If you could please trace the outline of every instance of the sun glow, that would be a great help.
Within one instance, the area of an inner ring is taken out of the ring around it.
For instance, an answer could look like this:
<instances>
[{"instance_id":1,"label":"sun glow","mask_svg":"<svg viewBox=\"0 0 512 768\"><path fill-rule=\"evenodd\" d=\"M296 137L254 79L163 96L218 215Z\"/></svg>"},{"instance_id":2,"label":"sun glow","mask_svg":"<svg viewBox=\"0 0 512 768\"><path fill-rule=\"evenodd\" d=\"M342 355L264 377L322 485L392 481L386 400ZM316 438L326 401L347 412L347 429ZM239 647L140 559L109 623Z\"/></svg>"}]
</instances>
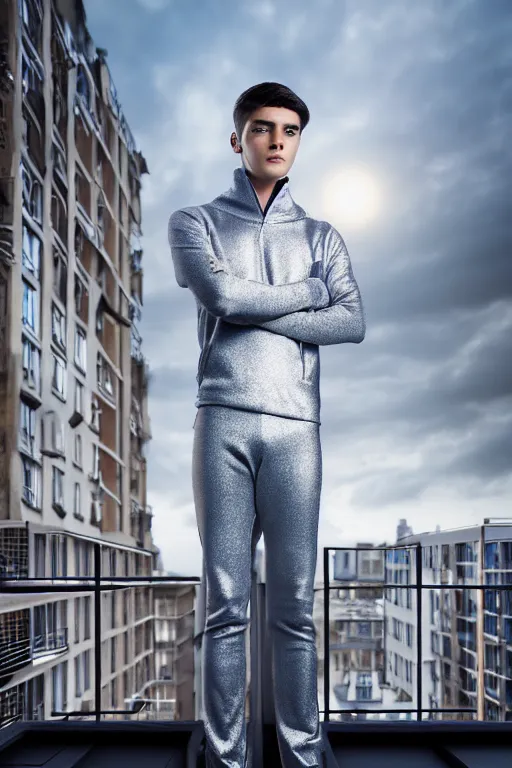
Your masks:
<instances>
[{"instance_id":1,"label":"sun glow","mask_svg":"<svg viewBox=\"0 0 512 768\"><path fill-rule=\"evenodd\" d=\"M341 226L357 228L365 226L377 216L380 210L381 198L379 187L376 181L367 169L359 166L336 171L328 176L323 186L323 209L325 210L327 219L339 221Z\"/></svg>"}]
</instances>

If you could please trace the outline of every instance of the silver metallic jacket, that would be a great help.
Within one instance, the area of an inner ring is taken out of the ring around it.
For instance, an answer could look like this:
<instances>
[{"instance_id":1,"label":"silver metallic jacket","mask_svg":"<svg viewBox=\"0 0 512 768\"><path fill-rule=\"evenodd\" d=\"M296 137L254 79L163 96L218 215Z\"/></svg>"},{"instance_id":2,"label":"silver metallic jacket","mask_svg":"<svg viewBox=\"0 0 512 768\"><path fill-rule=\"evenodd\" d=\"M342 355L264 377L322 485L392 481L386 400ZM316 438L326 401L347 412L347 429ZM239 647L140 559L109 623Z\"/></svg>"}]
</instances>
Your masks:
<instances>
[{"instance_id":1,"label":"silver metallic jacket","mask_svg":"<svg viewBox=\"0 0 512 768\"><path fill-rule=\"evenodd\" d=\"M198 337L201 350L197 375L198 393L195 405L217 404L320 423L320 402L319 383L320 365L318 345L362 342L366 331L365 316L359 289L353 274L350 260L343 238L331 224L311 218L291 197L287 176L278 180L264 212L245 168L235 168L232 187L207 204L179 209L170 216L168 233L177 284L193 291L198 309ZM331 303L318 304L318 277L325 282Z\"/></svg>"}]
</instances>

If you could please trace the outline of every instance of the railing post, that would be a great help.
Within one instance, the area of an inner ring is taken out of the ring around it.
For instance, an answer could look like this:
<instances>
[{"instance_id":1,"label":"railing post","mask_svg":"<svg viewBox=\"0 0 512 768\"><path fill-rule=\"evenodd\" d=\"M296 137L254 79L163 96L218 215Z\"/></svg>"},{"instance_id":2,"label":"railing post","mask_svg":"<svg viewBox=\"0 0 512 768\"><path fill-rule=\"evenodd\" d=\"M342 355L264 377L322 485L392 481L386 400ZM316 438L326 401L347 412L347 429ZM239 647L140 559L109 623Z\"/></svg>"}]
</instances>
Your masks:
<instances>
[{"instance_id":1,"label":"railing post","mask_svg":"<svg viewBox=\"0 0 512 768\"><path fill-rule=\"evenodd\" d=\"M484 631L484 621L485 589L477 589L476 643L477 657L477 719L482 721L485 720L485 654ZM485 525L480 526L479 548L478 585L485 585Z\"/></svg>"},{"instance_id":2,"label":"railing post","mask_svg":"<svg viewBox=\"0 0 512 768\"><path fill-rule=\"evenodd\" d=\"M329 548L324 546L323 555L324 587L324 721L330 720L330 655L329 648L330 644L329 617L329 597L330 593L329 570Z\"/></svg>"},{"instance_id":3,"label":"railing post","mask_svg":"<svg viewBox=\"0 0 512 768\"><path fill-rule=\"evenodd\" d=\"M416 561L416 591L417 613L417 631L416 635L417 645L417 689L416 693L417 697L417 720L422 721L422 668L423 664L422 657L422 547L420 542L418 542L415 549Z\"/></svg>"},{"instance_id":4,"label":"railing post","mask_svg":"<svg viewBox=\"0 0 512 768\"><path fill-rule=\"evenodd\" d=\"M95 637L95 707L96 714L95 718L97 722L101 720L101 623L101 548L99 543L94 543L94 558L95 584L94 589Z\"/></svg>"},{"instance_id":5,"label":"railing post","mask_svg":"<svg viewBox=\"0 0 512 768\"><path fill-rule=\"evenodd\" d=\"M256 550L254 560L251 583L250 614L250 718L247 742L248 759L247 764L251 768L263 768L264 746L263 734L265 725L275 725L275 717L272 678L272 650L267 629L266 612L266 588L263 561L263 554L262 550Z\"/></svg>"},{"instance_id":6,"label":"railing post","mask_svg":"<svg viewBox=\"0 0 512 768\"><path fill-rule=\"evenodd\" d=\"M204 634L206 613L206 575L204 559L203 556L202 567L202 574L200 583L196 587L195 633L194 642L194 678L195 700L195 719L204 721L203 702L203 698L202 694L203 690L202 681L204 673L202 662L202 646L204 638Z\"/></svg>"}]
</instances>

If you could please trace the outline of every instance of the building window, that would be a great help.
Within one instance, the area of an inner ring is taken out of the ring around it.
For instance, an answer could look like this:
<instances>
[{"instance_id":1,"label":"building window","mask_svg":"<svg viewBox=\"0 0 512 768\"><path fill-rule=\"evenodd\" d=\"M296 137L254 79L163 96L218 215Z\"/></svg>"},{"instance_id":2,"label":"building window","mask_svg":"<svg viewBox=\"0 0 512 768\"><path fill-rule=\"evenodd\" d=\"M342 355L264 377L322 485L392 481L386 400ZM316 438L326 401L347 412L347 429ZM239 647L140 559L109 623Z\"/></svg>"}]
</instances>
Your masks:
<instances>
[{"instance_id":1,"label":"building window","mask_svg":"<svg viewBox=\"0 0 512 768\"><path fill-rule=\"evenodd\" d=\"M19 433L20 439L20 448L35 458L36 421L36 410L32 408L26 403L21 400L20 407L20 429Z\"/></svg>"},{"instance_id":2,"label":"building window","mask_svg":"<svg viewBox=\"0 0 512 768\"><path fill-rule=\"evenodd\" d=\"M78 64L77 71L77 81L76 83L77 93L81 98L86 106L87 110L91 111L91 87L85 68L82 64Z\"/></svg>"},{"instance_id":3,"label":"building window","mask_svg":"<svg viewBox=\"0 0 512 768\"><path fill-rule=\"evenodd\" d=\"M67 537L56 534L51 536L51 551L50 555L51 567L51 578L66 577L67 575Z\"/></svg>"},{"instance_id":4,"label":"building window","mask_svg":"<svg viewBox=\"0 0 512 768\"><path fill-rule=\"evenodd\" d=\"M83 655L83 689L85 693L90 687L90 650L86 650Z\"/></svg>"},{"instance_id":5,"label":"building window","mask_svg":"<svg viewBox=\"0 0 512 768\"><path fill-rule=\"evenodd\" d=\"M23 301L22 318L23 326L30 328L33 333L38 337L40 328L39 317L39 299L38 292L23 279Z\"/></svg>"},{"instance_id":6,"label":"building window","mask_svg":"<svg viewBox=\"0 0 512 768\"><path fill-rule=\"evenodd\" d=\"M35 534L34 538L35 558L35 578L45 578L45 555L46 549L45 544L46 542L44 534Z\"/></svg>"},{"instance_id":7,"label":"building window","mask_svg":"<svg viewBox=\"0 0 512 768\"><path fill-rule=\"evenodd\" d=\"M358 636L367 638L371 637L371 623L369 622L358 622Z\"/></svg>"},{"instance_id":8,"label":"building window","mask_svg":"<svg viewBox=\"0 0 512 768\"><path fill-rule=\"evenodd\" d=\"M371 674L363 673L358 673L356 683L356 696L358 700L363 700L367 701L372 699L372 678Z\"/></svg>"},{"instance_id":9,"label":"building window","mask_svg":"<svg viewBox=\"0 0 512 768\"><path fill-rule=\"evenodd\" d=\"M84 640L90 639L91 635L91 596L84 596Z\"/></svg>"},{"instance_id":10,"label":"building window","mask_svg":"<svg viewBox=\"0 0 512 768\"><path fill-rule=\"evenodd\" d=\"M75 310L76 314L86 325L88 321L88 289L80 277L75 273L74 293L75 303Z\"/></svg>"},{"instance_id":11,"label":"building window","mask_svg":"<svg viewBox=\"0 0 512 768\"><path fill-rule=\"evenodd\" d=\"M80 643L80 612L81 598L77 597L74 601L74 607L75 621L74 619L75 627L75 643ZM75 553L76 551L76 546L77 542L75 540Z\"/></svg>"},{"instance_id":12,"label":"building window","mask_svg":"<svg viewBox=\"0 0 512 768\"><path fill-rule=\"evenodd\" d=\"M98 352L97 359L97 383L100 388L112 397L114 393L113 384L113 375L110 367L105 359Z\"/></svg>"},{"instance_id":13,"label":"building window","mask_svg":"<svg viewBox=\"0 0 512 768\"><path fill-rule=\"evenodd\" d=\"M62 399L65 400L66 396L66 364L64 360L52 352L53 362L52 391Z\"/></svg>"},{"instance_id":14,"label":"building window","mask_svg":"<svg viewBox=\"0 0 512 768\"><path fill-rule=\"evenodd\" d=\"M80 434L75 434L74 458L74 462L78 467L82 467L82 439Z\"/></svg>"},{"instance_id":15,"label":"building window","mask_svg":"<svg viewBox=\"0 0 512 768\"><path fill-rule=\"evenodd\" d=\"M34 93L42 97L43 91L44 71L40 63L36 59L31 56L22 48L22 88L23 96L27 97L27 101L33 106L34 100ZM36 100L37 106L40 106L40 101Z\"/></svg>"},{"instance_id":16,"label":"building window","mask_svg":"<svg viewBox=\"0 0 512 768\"><path fill-rule=\"evenodd\" d=\"M67 247L67 206L64 198L54 186L51 198L51 221L53 230L58 236L63 246Z\"/></svg>"},{"instance_id":17,"label":"building window","mask_svg":"<svg viewBox=\"0 0 512 768\"><path fill-rule=\"evenodd\" d=\"M112 637L111 640L111 673L114 673L116 670L116 651L117 637Z\"/></svg>"},{"instance_id":18,"label":"building window","mask_svg":"<svg viewBox=\"0 0 512 768\"><path fill-rule=\"evenodd\" d=\"M52 143L52 160L54 172L64 183L67 187L67 165L66 154L54 139ZM59 123L60 114L61 109L60 100L62 97L62 92L60 92L59 86L54 83L54 102L56 102L55 117L55 124Z\"/></svg>"},{"instance_id":19,"label":"building window","mask_svg":"<svg viewBox=\"0 0 512 768\"><path fill-rule=\"evenodd\" d=\"M91 421L90 425L93 429L98 430L100 429L100 415L102 412L98 398L93 394L91 404Z\"/></svg>"},{"instance_id":20,"label":"building window","mask_svg":"<svg viewBox=\"0 0 512 768\"><path fill-rule=\"evenodd\" d=\"M94 442L92 446L93 450L93 460L92 471L90 477L91 480L95 481L99 481L100 477L100 463L99 446Z\"/></svg>"},{"instance_id":21,"label":"building window","mask_svg":"<svg viewBox=\"0 0 512 768\"><path fill-rule=\"evenodd\" d=\"M99 243L100 247L102 247L104 243L105 235L106 218L108 214L106 210L106 203L104 194L100 191L98 195L97 206L97 227ZM104 286L103 282L98 281L100 285ZM99 254L99 258L103 261L102 257ZM101 165L100 167L100 174L101 172Z\"/></svg>"},{"instance_id":22,"label":"building window","mask_svg":"<svg viewBox=\"0 0 512 768\"><path fill-rule=\"evenodd\" d=\"M74 488L74 516L78 518L82 518L81 511L81 498L80 494L81 490L79 483L75 483Z\"/></svg>"},{"instance_id":23,"label":"building window","mask_svg":"<svg viewBox=\"0 0 512 768\"><path fill-rule=\"evenodd\" d=\"M23 226L22 249L22 264L23 268L30 272L36 280L40 280L41 253L42 247L41 241L38 236L34 233L24 224ZM41 206L41 187L38 183L33 186L39 190L37 197L39 198L38 205ZM24 184L24 194L25 192L25 182Z\"/></svg>"},{"instance_id":24,"label":"building window","mask_svg":"<svg viewBox=\"0 0 512 768\"><path fill-rule=\"evenodd\" d=\"M86 334L80 327L76 326L75 331L75 355L74 360L77 367L85 373L86 369Z\"/></svg>"},{"instance_id":25,"label":"building window","mask_svg":"<svg viewBox=\"0 0 512 768\"><path fill-rule=\"evenodd\" d=\"M66 323L65 316L53 302L52 304L52 339L61 349L66 350Z\"/></svg>"},{"instance_id":26,"label":"building window","mask_svg":"<svg viewBox=\"0 0 512 768\"><path fill-rule=\"evenodd\" d=\"M47 411L44 415L44 422L43 420L44 432L43 434L44 442L43 450L46 455L55 456L65 456L65 443L64 426L58 414L54 411Z\"/></svg>"},{"instance_id":27,"label":"building window","mask_svg":"<svg viewBox=\"0 0 512 768\"><path fill-rule=\"evenodd\" d=\"M82 684L81 686L82 678L82 667L81 660L80 656L76 656L74 660L75 674L75 696L79 698L82 694Z\"/></svg>"},{"instance_id":28,"label":"building window","mask_svg":"<svg viewBox=\"0 0 512 768\"><path fill-rule=\"evenodd\" d=\"M104 312L98 310L96 314L96 331L100 338L103 333L104 329Z\"/></svg>"},{"instance_id":29,"label":"building window","mask_svg":"<svg viewBox=\"0 0 512 768\"><path fill-rule=\"evenodd\" d=\"M84 415L84 386L77 380L75 380L75 401L74 408L77 413Z\"/></svg>"},{"instance_id":30,"label":"building window","mask_svg":"<svg viewBox=\"0 0 512 768\"><path fill-rule=\"evenodd\" d=\"M56 248L53 249L53 262L54 266L53 273L53 289L56 295L64 306L67 306L67 261L64 255Z\"/></svg>"},{"instance_id":31,"label":"building window","mask_svg":"<svg viewBox=\"0 0 512 768\"><path fill-rule=\"evenodd\" d=\"M52 669L52 710L61 712L65 711L67 704L67 660L56 666Z\"/></svg>"},{"instance_id":32,"label":"building window","mask_svg":"<svg viewBox=\"0 0 512 768\"><path fill-rule=\"evenodd\" d=\"M82 575L81 572L81 542L79 538L75 538L74 542L75 562L75 575L78 576Z\"/></svg>"},{"instance_id":33,"label":"building window","mask_svg":"<svg viewBox=\"0 0 512 768\"><path fill-rule=\"evenodd\" d=\"M41 509L41 468L35 461L22 455L23 475L23 482L22 497L25 502L32 507L37 509Z\"/></svg>"},{"instance_id":34,"label":"building window","mask_svg":"<svg viewBox=\"0 0 512 768\"><path fill-rule=\"evenodd\" d=\"M88 576L92 575L91 566L90 549L90 545L88 542L84 542L83 547L84 545L84 556L83 560L84 564L83 566L84 576Z\"/></svg>"},{"instance_id":35,"label":"building window","mask_svg":"<svg viewBox=\"0 0 512 768\"><path fill-rule=\"evenodd\" d=\"M21 4L21 11L23 22L29 37L36 50L40 52L42 32L43 22L43 9L41 0L24 0Z\"/></svg>"},{"instance_id":36,"label":"building window","mask_svg":"<svg viewBox=\"0 0 512 768\"><path fill-rule=\"evenodd\" d=\"M116 628L117 603L117 593L115 590L111 592L111 609L110 613L111 623L111 628ZM114 575L113 573L109 575Z\"/></svg>"},{"instance_id":37,"label":"building window","mask_svg":"<svg viewBox=\"0 0 512 768\"><path fill-rule=\"evenodd\" d=\"M63 482L64 474L58 467L54 466L52 468L52 492L53 504L64 508L63 489Z\"/></svg>"},{"instance_id":38,"label":"building window","mask_svg":"<svg viewBox=\"0 0 512 768\"><path fill-rule=\"evenodd\" d=\"M34 390L38 395L40 392L40 351L30 340L23 336L23 381L27 388Z\"/></svg>"}]
</instances>

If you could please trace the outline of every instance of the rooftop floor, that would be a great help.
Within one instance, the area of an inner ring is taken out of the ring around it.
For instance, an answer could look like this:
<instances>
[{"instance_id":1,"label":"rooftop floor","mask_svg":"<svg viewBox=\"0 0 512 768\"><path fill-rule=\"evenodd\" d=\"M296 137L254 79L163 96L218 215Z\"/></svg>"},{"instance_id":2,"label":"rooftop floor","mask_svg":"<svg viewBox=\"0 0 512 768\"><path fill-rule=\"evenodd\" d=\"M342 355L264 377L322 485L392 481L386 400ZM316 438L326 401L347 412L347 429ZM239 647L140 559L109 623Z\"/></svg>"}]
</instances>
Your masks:
<instances>
[{"instance_id":1,"label":"rooftop floor","mask_svg":"<svg viewBox=\"0 0 512 768\"><path fill-rule=\"evenodd\" d=\"M165 768L194 768L201 765L200 748L203 737L202 722L161 722L103 721L98 723L83 721L17 722L0 730L0 767L5 768ZM463 768L510 768L512 764L512 723L452 722L421 722L357 723L349 724L332 722L322 723L328 742L328 768ZM264 768L280 768L275 731L271 726L265 726Z\"/></svg>"}]
</instances>

